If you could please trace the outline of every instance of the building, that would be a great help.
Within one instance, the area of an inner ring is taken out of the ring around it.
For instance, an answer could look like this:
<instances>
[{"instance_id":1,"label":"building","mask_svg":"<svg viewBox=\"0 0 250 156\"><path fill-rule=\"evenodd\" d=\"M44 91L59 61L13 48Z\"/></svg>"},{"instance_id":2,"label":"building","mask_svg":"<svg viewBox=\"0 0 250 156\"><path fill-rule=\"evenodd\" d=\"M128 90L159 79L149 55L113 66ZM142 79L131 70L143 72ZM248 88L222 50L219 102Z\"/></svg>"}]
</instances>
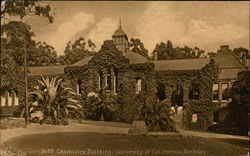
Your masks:
<instances>
[{"instance_id":1,"label":"building","mask_svg":"<svg viewBox=\"0 0 250 156\"><path fill-rule=\"evenodd\" d=\"M221 47L221 52L213 59L193 59L171 60L157 61L157 54L154 54L154 61L151 61L140 55L129 50L129 40L121 25L112 36L112 41L106 41L100 51L93 56L87 57L70 66L29 67L29 89L32 90L36 80L40 75L47 76L59 76L63 78L66 85L75 89L78 94L84 97L94 92L98 92L101 90L105 90L118 98L121 104L121 114L117 120L127 122L131 122L140 118L141 111L145 105L152 99L156 97L161 100L166 100L168 105L173 107L178 106L178 112L174 119L179 127L184 129L205 130L212 124L214 116L218 103L223 104L223 90L229 87L231 82L236 79L237 72L246 69L242 62L237 62L235 57L232 57L230 53L225 52L227 47ZM6 108L14 105L1 99L1 108ZM217 80L215 69L218 65L220 70L219 78ZM5 97L8 98L7 94Z\"/></svg>"},{"instance_id":2,"label":"building","mask_svg":"<svg viewBox=\"0 0 250 156\"><path fill-rule=\"evenodd\" d=\"M249 60L246 56L250 55L245 52L241 53L240 56L237 55L233 53L230 49L228 45L223 45L211 59L215 60L216 67L219 69L218 73L218 77L214 83L213 86L213 101L217 106L217 110L219 111L215 111L214 116L214 122L219 122L217 121L223 120L224 116L222 112L224 110L220 108L222 108L226 106L231 100L226 95L226 91L231 87L232 87L233 82L237 80L238 74L239 72L248 70L249 64Z\"/></svg>"}]
</instances>

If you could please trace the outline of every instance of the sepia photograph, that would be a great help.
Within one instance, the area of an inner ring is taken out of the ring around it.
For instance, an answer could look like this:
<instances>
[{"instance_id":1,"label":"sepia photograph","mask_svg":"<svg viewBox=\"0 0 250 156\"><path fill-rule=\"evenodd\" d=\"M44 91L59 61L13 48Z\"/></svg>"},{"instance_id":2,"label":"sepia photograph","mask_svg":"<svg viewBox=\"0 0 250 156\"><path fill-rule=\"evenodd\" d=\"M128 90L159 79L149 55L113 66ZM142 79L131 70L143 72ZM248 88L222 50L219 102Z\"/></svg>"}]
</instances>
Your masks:
<instances>
[{"instance_id":1,"label":"sepia photograph","mask_svg":"<svg viewBox=\"0 0 250 156\"><path fill-rule=\"evenodd\" d=\"M1 13L0 92L1 96L0 113L0 156L249 156L249 140L250 132L249 128L250 110L250 55L249 51L250 1L86 1L74 0L70 1L38 0L2 0L1 5Z\"/></svg>"}]
</instances>

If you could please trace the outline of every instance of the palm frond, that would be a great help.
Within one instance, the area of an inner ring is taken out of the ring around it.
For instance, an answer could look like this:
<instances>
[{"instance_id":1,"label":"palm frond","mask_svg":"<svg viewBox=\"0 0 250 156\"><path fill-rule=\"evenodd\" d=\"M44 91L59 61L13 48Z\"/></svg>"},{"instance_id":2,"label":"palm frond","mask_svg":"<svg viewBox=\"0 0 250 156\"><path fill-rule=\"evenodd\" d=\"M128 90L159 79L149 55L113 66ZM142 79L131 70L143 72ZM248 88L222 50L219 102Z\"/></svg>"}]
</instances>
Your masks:
<instances>
[{"instance_id":1,"label":"palm frond","mask_svg":"<svg viewBox=\"0 0 250 156\"><path fill-rule=\"evenodd\" d=\"M71 108L77 110L79 109L75 106L73 105L66 105L65 107Z\"/></svg>"}]
</instances>

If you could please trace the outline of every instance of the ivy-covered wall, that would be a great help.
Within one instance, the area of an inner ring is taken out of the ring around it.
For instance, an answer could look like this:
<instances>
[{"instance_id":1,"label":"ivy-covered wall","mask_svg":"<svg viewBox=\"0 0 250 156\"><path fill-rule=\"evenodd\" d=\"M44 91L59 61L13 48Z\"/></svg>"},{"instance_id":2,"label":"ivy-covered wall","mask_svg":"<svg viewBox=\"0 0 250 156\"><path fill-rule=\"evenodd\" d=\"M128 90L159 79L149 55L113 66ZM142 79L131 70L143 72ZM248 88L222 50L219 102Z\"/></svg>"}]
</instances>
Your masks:
<instances>
[{"instance_id":1,"label":"ivy-covered wall","mask_svg":"<svg viewBox=\"0 0 250 156\"><path fill-rule=\"evenodd\" d=\"M63 82L66 86L77 90L77 84L79 84L82 105L87 104L91 107L91 103L87 103L87 95L92 92L98 93L101 89L99 86L102 79L102 88L106 88L106 82L107 74L110 70L111 78L111 87L109 92L115 95L119 106L119 108L116 112L116 121L129 122L140 119L143 107L148 104L146 103L157 96L157 89L159 85L165 85L165 95L168 105L172 105L173 92L175 91L177 84L181 85L183 90L183 119L182 121L184 129L201 130L206 130L208 126L212 123L213 114L215 107L212 101L212 90L213 82L216 77L215 67L212 61L200 70L165 70L155 71L155 66L153 62L140 63L136 64L131 64L128 59L123 56L122 53L115 48L108 48L102 47L102 50L95 54L91 60L89 61L87 65L79 66L68 66L64 69L65 73L57 76L63 79ZM192 83L196 83L199 89L199 99L189 99L189 93ZM36 85L38 79L40 79L40 76L30 76L28 81L29 91ZM136 94L136 82L139 78L141 81L141 91ZM24 105L24 87L20 92L20 104ZM192 122L192 114L197 114L198 118L197 122ZM116 91L115 93L114 91L115 86L114 81L115 76L117 84ZM55 76L57 75L50 75L49 77ZM100 72L102 76L101 78L100 77Z\"/></svg>"},{"instance_id":2,"label":"ivy-covered wall","mask_svg":"<svg viewBox=\"0 0 250 156\"><path fill-rule=\"evenodd\" d=\"M172 105L172 96L177 84L181 85L183 90L183 116L182 125L184 129L201 130L207 130L208 126L212 124L213 117L213 113L215 109L215 105L212 102L212 90L213 82L216 76L214 62L211 62L200 70L176 70L160 71L156 71L155 77L157 86L161 84L165 86L165 92L167 101L169 105ZM199 92L199 99L190 99L189 94L191 87L193 83L197 84ZM192 114L197 114L198 119L196 122L192 122Z\"/></svg>"},{"instance_id":3,"label":"ivy-covered wall","mask_svg":"<svg viewBox=\"0 0 250 156\"><path fill-rule=\"evenodd\" d=\"M109 92L115 95L120 107L117 114L116 120L121 121L127 122L131 122L140 118L140 112L147 98L149 98L155 95L154 84L154 64L152 63L130 64L128 59L123 56L121 52L117 51L110 52L110 51L98 52L90 61L88 65L82 66L70 66L65 68L65 72L75 83L81 82L80 86L82 97L82 103L84 103L88 94L92 92L98 93L100 90L99 84L100 82L100 73L102 73L102 85L104 89L106 86L106 75L109 70L111 74L111 89ZM141 79L141 83L142 91L136 94L136 79ZM117 87L117 91L118 92L114 93L114 86L115 88L114 79L116 75Z\"/></svg>"}]
</instances>

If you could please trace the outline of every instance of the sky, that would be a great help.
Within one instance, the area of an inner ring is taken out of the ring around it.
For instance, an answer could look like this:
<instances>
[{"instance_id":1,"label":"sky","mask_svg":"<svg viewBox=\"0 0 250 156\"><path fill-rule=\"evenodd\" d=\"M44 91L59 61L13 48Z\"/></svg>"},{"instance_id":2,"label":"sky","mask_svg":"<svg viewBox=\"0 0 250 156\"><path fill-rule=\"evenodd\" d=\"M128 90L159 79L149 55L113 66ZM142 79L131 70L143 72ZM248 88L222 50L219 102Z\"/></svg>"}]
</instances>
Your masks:
<instances>
[{"instance_id":1,"label":"sky","mask_svg":"<svg viewBox=\"0 0 250 156\"><path fill-rule=\"evenodd\" d=\"M129 38L139 38L147 49L152 52L156 44L162 42L172 41L174 46L182 46L186 45L192 47L196 46L207 51L211 51L216 52L220 45L228 44L231 48L240 47L240 46L249 48L249 2L239 2L233 1L215 2L211 1L203 2L191 1L193 2L181 1L165 1L140 1L136 2L128 1L113 2L101 1L53 1L49 2L53 9L54 22L51 24L41 17L27 17L23 20L31 26L35 34L36 41L44 41L53 46L56 50L58 55L63 55L66 45L68 41L74 42L78 38L82 36L86 39L91 39L97 46L97 51L105 40L111 39L111 36L118 27L120 17L122 23L122 27Z\"/></svg>"}]
</instances>

